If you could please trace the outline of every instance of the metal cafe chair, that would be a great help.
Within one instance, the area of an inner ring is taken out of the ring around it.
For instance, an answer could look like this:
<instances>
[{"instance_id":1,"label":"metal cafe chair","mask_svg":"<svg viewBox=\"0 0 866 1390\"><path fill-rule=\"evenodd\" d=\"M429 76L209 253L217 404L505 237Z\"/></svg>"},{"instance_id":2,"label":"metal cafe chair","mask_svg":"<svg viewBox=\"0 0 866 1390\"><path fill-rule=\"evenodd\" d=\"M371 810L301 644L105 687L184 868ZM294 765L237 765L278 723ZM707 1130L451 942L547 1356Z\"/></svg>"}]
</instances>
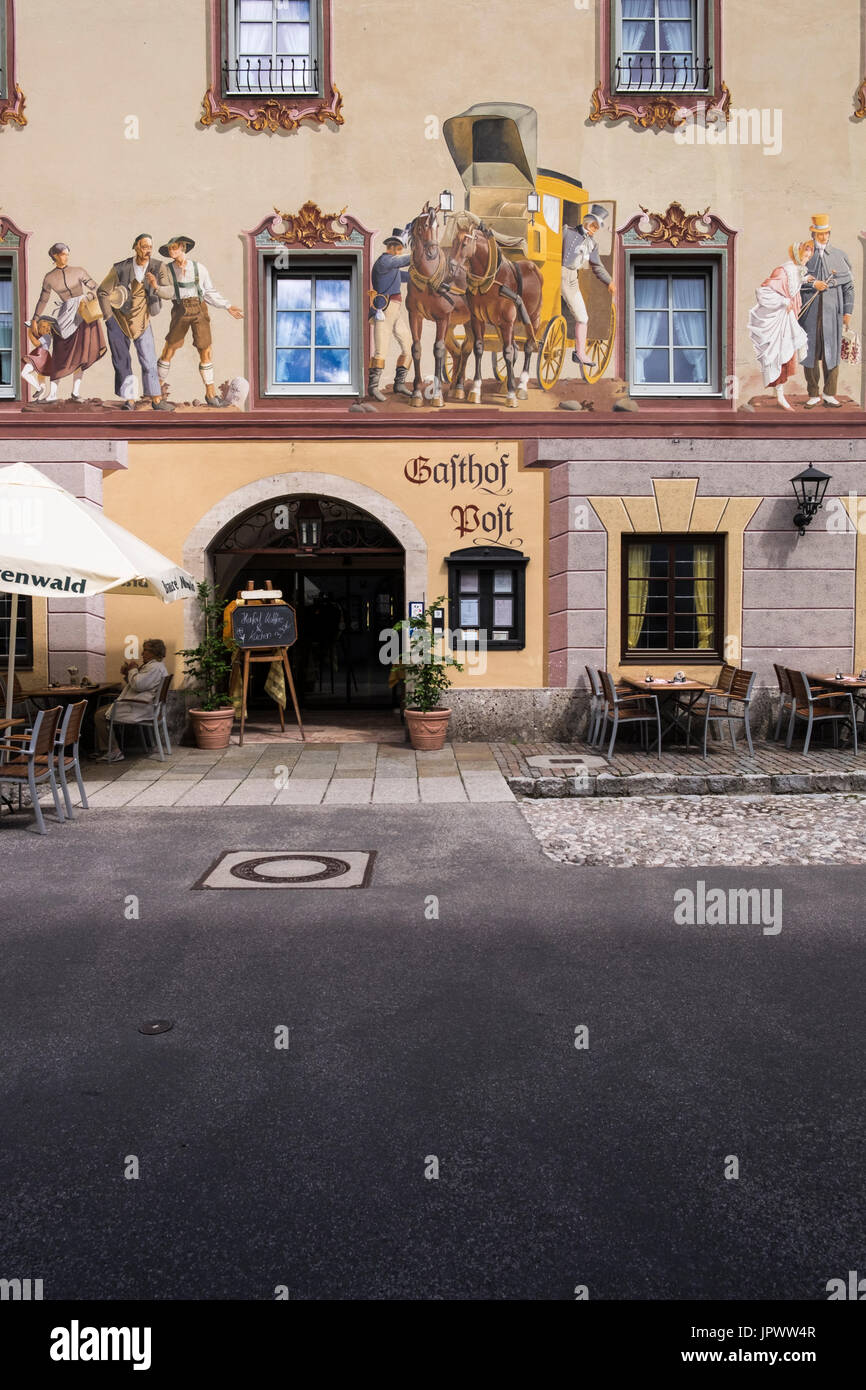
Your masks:
<instances>
[{"instance_id":1,"label":"metal cafe chair","mask_svg":"<svg viewBox=\"0 0 866 1390\"><path fill-rule=\"evenodd\" d=\"M661 722L657 695L649 693L637 693L630 695L622 695L615 685L611 673L604 671L599 673L606 702L606 721L612 721L613 725L610 742L606 755L609 761L612 756L620 723L650 724L655 721L657 727L658 755L661 760ZM654 708L654 713L647 712L645 708L632 708L637 704L644 706L651 704ZM606 723L604 736L606 740Z\"/></svg>"},{"instance_id":2,"label":"metal cafe chair","mask_svg":"<svg viewBox=\"0 0 866 1390\"><path fill-rule=\"evenodd\" d=\"M7 762L0 763L0 783L10 783L18 786L18 810L22 808L21 795L25 780L29 789L33 811L39 833L43 836L47 833L37 790L40 785L48 781L53 797L57 820L63 822L65 818L55 775L54 758L55 737L62 710L60 705L38 713L33 727L28 734L10 737L0 742L0 750L11 754Z\"/></svg>"},{"instance_id":3,"label":"metal cafe chair","mask_svg":"<svg viewBox=\"0 0 866 1390\"><path fill-rule=\"evenodd\" d=\"M737 722L743 724L750 756L755 756L750 726L750 706L757 673L737 668L728 668L733 672L726 688L710 688L705 696L689 712L689 739L692 718L703 716L704 722L702 756L706 761L708 728L710 723L722 724L727 723L733 748L736 749L736 736L734 726ZM742 705L742 714L732 709L732 705ZM727 680L727 670L723 667L723 675Z\"/></svg>"},{"instance_id":4,"label":"metal cafe chair","mask_svg":"<svg viewBox=\"0 0 866 1390\"><path fill-rule=\"evenodd\" d=\"M108 753L112 752L114 729L132 727L140 730L145 753L149 754L152 749L147 737L153 734L153 748L156 752L160 761L165 761L165 752L172 752L168 731L166 710L167 696L173 677L169 674L162 681L158 695L152 706L151 719L143 721L123 721L115 718L116 700L113 706L109 722ZM163 747L162 736L165 740L165 751Z\"/></svg>"},{"instance_id":5,"label":"metal cafe chair","mask_svg":"<svg viewBox=\"0 0 866 1390\"><path fill-rule=\"evenodd\" d=\"M586 742L593 747L604 742L604 733L608 719L608 705L602 686L598 669L586 664L585 669L589 680L590 694L589 722ZM631 693L629 687L617 684L616 689L623 694Z\"/></svg>"},{"instance_id":6,"label":"metal cafe chair","mask_svg":"<svg viewBox=\"0 0 866 1390\"><path fill-rule=\"evenodd\" d=\"M789 723L793 716L793 709L794 699L787 670L781 665L773 663L779 689L779 709L773 739L778 741L781 734L783 720L787 712Z\"/></svg>"},{"instance_id":7,"label":"metal cafe chair","mask_svg":"<svg viewBox=\"0 0 866 1390\"><path fill-rule=\"evenodd\" d=\"M804 745L802 751L804 755L808 752L813 726L819 723L832 723L834 736L834 746L838 746L839 724L851 723L854 754L858 751L856 712L853 696L850 692L833 691L813 693L806 673L786 668L792 695L792 710L786 743L786 747L790 749L797 719L806 720L807 724Z\"/></svg>"},{"instance_id":8,"label":"metal cafe chair","mask_svg":"<svg viewBox=\"0 0 866 1390\"><path fill-rule=\"evenodd\" d=\"M71 769L75 776L83 808L89 809L80 767L79 744L81 729L87 709L87 699L76 704L69 704L66 709L61 726L56 733L54 749L58 775L65 802L67 814L70 820L75 819L68 785L67 774Z\"/></svg>"}]
</instances>

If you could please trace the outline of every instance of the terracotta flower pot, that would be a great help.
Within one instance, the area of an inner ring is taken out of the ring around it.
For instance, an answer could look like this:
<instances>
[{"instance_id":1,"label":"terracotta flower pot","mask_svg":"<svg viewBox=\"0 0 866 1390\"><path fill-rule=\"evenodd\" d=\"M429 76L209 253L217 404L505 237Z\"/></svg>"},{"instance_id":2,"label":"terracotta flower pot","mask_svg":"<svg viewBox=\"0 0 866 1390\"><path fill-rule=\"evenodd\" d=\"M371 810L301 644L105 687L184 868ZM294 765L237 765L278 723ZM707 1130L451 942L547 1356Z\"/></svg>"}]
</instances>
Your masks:
<instances>
[{"instance_id":1,"label":"terracotta flower pot","mask_svg":"<svg viewBox=\"0 0 866 1390\"><path fill-rule=\"evenodd\" d=\"M215 710L191 709L189 712L196 744L200 749L222 749L228 747L235 714L232 705Z\"/></svg>"},{"instance_id":2,"label":"terracotta flower pot","mask_svg":"<svg viewBox=\"0 0 866 1390\"><path fill-rule=\"evenodd\" d=\"M422 751L431 751L441 749L444 744L451 711L447 709L436 709L425 711L406 709L405 715L412 747Z\"/></svg>"}]
</instances>

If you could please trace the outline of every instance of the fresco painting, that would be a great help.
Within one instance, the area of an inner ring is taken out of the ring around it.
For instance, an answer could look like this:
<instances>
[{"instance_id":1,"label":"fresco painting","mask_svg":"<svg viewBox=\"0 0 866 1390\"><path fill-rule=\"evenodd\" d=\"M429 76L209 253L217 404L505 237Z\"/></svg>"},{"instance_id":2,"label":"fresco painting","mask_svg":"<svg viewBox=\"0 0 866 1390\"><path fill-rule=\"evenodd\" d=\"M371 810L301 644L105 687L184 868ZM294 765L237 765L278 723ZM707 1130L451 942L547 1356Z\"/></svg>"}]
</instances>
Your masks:
<instances>
[{"instance_id":1,"label":"fresco painting","mask_svg":"<svg viewBox=\"0 0 866 1390\"><path fill-rule=\"evenodd\" d=\"M623 361L623 289L615 280L620 233L616 203L572 175L538 167L537 112L521 102L479 103L443 122L443 135L465 193L462 210L447 191L383 238L364 289L367 370L359 391L374 409L463 407L549 409L650 409L659 362L677 361L682 371L669 373L669 384L709 384L709 305L683 301L701 288L680 284L670 305L661 284L644 277L633 286L635 337L632 367L615 376L615 348ZM30 389L30 406L61 409L58 383L71 376L70 402L80 403L84 373L109 350L117 401L89 403L169 412L190 404L170 401L171 363L190 338L205 392L200 408L243 408L250 393L242 362L233 363L232 389L216 390L211 307L242 320L244 312L215 287L205 264L192 258L195 239L178 233L155 250L151 233L138 233L129 256L114 263L99 285L58 241L32 317L24 322L21 377ZM800 410L859 408L860 341L852 325L857 290L850 255L832 243L831 216L815 213L759 286L744 329L753 357L735 366L747 382L759 374L764 391L739 402L742 409ZM352 319L349 280L280 282L275 315L275 380L298 389L293 403L303 406L303 385L350 384ZM281 213L270 225L285 248L330 247L338 234L322 231L329 221L309 199L294 220ZM158 352L152 323L166 302L171 308L166 337ZM688 215L678 202L686 225L708 226L708 211ZM692 409L712 402L684 392L683 404ZM628 399L632 383L642 387L640 404ZM848 371L847 394L840 387L841 370ZM643 209L642 225L660 217ZM621 190L620 205L629 209L627 190Z\"/></svg>"}]
</instances>

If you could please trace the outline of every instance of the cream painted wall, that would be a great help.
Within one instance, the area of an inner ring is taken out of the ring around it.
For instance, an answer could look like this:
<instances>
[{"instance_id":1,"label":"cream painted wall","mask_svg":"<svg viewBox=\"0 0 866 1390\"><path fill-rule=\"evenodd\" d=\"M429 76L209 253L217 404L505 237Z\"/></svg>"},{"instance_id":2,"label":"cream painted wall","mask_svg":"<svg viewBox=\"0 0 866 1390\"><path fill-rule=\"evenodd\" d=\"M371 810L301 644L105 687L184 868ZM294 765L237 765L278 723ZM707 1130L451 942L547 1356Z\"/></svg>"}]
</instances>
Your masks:
<instances>
[{"instance_id":1,"label":"cream painted wall","mask_svg":"<svg viewBox=\"0 0 866 1390\"><path fill-rule=\"evenodd\" d=\"M130 445L129 470L106 477L104 496L105 514L124 526L145 531L149 543L180 563L187 539L202 517L222 499L252 481L285 473L310 472L343 475L376 490L397 505L422 533L428 545L427 602L448 591L448 578L443 556L472 542L473 536L459 537L450 508L477 504L482 512L508 505L513 511L512 541L520 537L519 549L531 557L526 573L526 649L515 652L487 653L487 671L454 672L454 686L532 688L545 685L546 473L519 470L519 446L509 442L453 445L443 454L428 442L423 448L405 442L364 444L299 442L156 445ZM161 636L168 646L169 663L179 677L182 663L173 656L183 644L183 603L164 606L154 599L115 597L106 608L106 672L109 679L119 663L128 637ZM423 451L432 464L472 452L478 462L498 461L507 453L511 465L504 481L509 492L501 498L474 489L408 481L403 470L409 459ZM409 593L406 600L423 596Z\"/></svg>"},{"instance_id":2,"label":"cream painted wall","mask_svg":"<svg viewBox=\"0 0 866 1390\"><path fill-rule=\"evenodd\" d=\"M853 95L863 73L860 0L839 0L830 8L802 0L760 5L751 0L724 0L724 69L734 106L782 111L783 146L779 156L766 156L760 147L677 145L672 132L636 131L629 123L592 125L586 120L598 72L596 0L581 10L570 0L498 0L488 6L468 6L461 0L334 0L334 77L344 96L345 126L307 129L290 136L251 135L241 128L198 130L201 98L208 84L204 0L75 0L18 0L18 76L27 98L28 127L0 131L4 179L3 210L32 234L30 268L31 311L54 239L69 241L73 258L99 279L142 230L159 239L187 231L222 292L242 303L244 288L241 234L277 205L292 212L309 196L329 212L347 207L381 235L405 221L444 187L461 188L443 139L427 137L443 119L480 100L523 101L539 110L539 164L581 178L592 194L617 199L620 226L643 204L661 212L676 197L691 211L708 206L739 232L737 277L738 369L746 393L759 383L744 326L756 285L781 261L792 238L805 236L812 211L832 213L834 242L851 255L858 281L857 324L862 314L861 191L866 173L866 122L852 121ZM245 369L245 326L214 310L216 382ZM189 345L175 359L174 399L202 394L194 355ZM86 378L88 394L112 395L112 376L107 357ZM859 396L859 371L843 366L842 389ZM126 117L140 120L140 139L125 139Z\"/></svg>"}]
</instances>

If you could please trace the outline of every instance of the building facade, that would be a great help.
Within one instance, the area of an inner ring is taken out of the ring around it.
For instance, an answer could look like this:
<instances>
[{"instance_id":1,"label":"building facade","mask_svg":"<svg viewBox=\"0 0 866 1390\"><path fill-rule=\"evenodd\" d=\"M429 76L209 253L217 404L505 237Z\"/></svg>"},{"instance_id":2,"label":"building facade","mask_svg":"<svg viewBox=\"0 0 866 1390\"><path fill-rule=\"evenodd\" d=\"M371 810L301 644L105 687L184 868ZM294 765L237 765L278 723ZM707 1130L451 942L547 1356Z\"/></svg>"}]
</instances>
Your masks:
<instances>
[{"instance_id":1,"label":"building facade","mask_svg":"<svg viewBox=\"0 0 866 1390\"><path fill-rule=\"evenodd\" d=\"M863 245L856 195L866 168L864 5L841 0L831 19L802 0L777 8L730 0L560 0L537 11L507 0L490 7L311 0L157 0L144 15L130 0L80 0L72 23L68 4L0 0L0 461L29 460L231 598L248 581L271 581L299 607L298 677L307 700L349 709L386 708L391 698L380 638L413 604L445 596L445 624L465 653L452 696L454 735L569 737L581 728L587 665L706 673L726 659L755 668L768 706L777 662L813 670L866 667L866 605L859 491L864 474ZM15 640L23 683L59 677L73 663L92 679L114 672L131 638L162 635L182 707L180 650L196 639L195 606L111 597L23 602ZM813 464L830 476L823 510L800 536L791 478ZM0 593L0 661L11 635Z\"/></svg>"}]
</instances>

